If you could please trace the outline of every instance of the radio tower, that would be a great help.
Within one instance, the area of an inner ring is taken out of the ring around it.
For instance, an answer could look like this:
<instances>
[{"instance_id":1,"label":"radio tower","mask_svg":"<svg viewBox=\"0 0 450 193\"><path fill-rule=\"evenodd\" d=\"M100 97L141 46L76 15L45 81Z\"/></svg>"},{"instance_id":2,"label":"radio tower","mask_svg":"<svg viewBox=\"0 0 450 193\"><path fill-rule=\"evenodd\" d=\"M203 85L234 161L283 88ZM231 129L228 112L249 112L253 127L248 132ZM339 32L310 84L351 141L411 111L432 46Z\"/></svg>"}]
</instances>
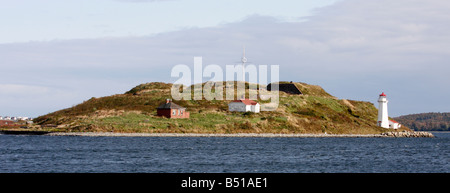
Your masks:
<instances>
[{"instance_id":1,"label":"radio tower","mask_svg":"<svg viewBox=\"0 0 450 193\"><path fill-rule=\"evenodd\" d=\"M247 62L247 58L245 56L245 47L244 45L243 52L243 57L241 58L242 66L242 81L246 82L245 81L245 63Z\"/></svg>"}]
</instances>

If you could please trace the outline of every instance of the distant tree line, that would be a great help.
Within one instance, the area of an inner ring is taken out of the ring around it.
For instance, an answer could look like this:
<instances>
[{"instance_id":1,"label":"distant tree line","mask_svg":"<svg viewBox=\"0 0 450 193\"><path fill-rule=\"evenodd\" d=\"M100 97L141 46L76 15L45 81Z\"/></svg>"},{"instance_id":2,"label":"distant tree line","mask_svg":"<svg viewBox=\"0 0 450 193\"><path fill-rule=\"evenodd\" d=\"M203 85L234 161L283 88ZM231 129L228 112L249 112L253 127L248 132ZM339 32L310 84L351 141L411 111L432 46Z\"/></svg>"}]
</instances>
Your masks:
<instances>
[{"instance_id":1,"label":"distant tree line","mask_svg":"<svg viewBox=\"0 0 450 193\"><path fill-rule=\"evenodd\" d=\"M414 130L419 131L450 131L450 113L419 113L421 114L416 114L406 115L394 118L396 121Z\"/></svg>"}]
</instances>

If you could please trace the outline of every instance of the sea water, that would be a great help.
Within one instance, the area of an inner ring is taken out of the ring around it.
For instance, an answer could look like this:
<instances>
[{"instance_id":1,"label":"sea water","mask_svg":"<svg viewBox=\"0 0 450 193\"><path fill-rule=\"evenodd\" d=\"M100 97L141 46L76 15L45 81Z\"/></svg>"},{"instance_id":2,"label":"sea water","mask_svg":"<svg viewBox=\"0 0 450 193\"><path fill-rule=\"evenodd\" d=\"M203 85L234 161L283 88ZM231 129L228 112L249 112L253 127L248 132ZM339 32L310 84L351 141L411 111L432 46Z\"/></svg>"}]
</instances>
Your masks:
<instances>
[{"instance_id":1,"label":"sea water","mask_svg":"<svg viewBox=\"0 0 450 193\"><path fill-rule=\"evenodd\" d=\"M108 172L147 173L157 173L161 172L176 173L185 172L204 173L229 173L233 172L246 173L312 173L333 173L337 172L352 173L428 173L432 172L445 173L450 173L450 133L434 133L437 138L269 138L209 137L100 137L66 136L0 135L0 173L54 172L63 173L67 172L100 173Z\"/></svg>"}]
</instances>

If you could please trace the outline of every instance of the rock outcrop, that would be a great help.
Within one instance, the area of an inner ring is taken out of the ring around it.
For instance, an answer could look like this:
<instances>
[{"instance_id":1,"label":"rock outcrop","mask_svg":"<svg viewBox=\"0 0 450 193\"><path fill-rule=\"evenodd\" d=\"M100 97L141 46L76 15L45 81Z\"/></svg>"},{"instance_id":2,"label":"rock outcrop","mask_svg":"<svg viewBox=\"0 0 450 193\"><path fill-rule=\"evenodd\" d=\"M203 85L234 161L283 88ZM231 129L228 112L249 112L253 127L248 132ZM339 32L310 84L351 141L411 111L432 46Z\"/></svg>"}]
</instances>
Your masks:
<instances>
[{"instance_id":1,"label":"rock outcrop","mask_svg":"<svg viewBox=\"0 0 450 193\"><path fill-rule=\"evenodd\" d=\"M431 133L427 132L413 132L404 131L400 132L388 132L380 134L383 136L390 137L405 137L409 138L420 137L428 137L432 138L435 136Z\"/></svg>"}]
</instances>

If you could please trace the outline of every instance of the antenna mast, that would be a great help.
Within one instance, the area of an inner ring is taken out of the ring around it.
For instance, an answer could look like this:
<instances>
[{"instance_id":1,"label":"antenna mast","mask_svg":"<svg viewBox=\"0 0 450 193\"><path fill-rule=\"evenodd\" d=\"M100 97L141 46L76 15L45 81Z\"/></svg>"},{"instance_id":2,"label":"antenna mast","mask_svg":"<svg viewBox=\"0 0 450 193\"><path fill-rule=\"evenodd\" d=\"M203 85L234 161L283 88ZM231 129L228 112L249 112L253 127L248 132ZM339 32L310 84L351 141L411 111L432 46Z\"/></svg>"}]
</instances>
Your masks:
<instances>
[{"instance_id":1,"label":"antenna mast","mask_svg":"<svg viewBox=\"0 0 450 193\"><path fill-rule=\"evenodd\" d=\"M243 57L241 58L242 64L242 81L246 82L245 81L245 63L247 62L247 58L245 56L245 45L243 48Z\"/></svg>"}]
</instances>

